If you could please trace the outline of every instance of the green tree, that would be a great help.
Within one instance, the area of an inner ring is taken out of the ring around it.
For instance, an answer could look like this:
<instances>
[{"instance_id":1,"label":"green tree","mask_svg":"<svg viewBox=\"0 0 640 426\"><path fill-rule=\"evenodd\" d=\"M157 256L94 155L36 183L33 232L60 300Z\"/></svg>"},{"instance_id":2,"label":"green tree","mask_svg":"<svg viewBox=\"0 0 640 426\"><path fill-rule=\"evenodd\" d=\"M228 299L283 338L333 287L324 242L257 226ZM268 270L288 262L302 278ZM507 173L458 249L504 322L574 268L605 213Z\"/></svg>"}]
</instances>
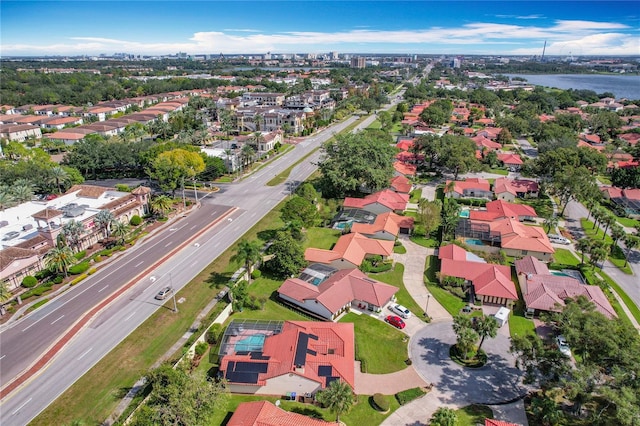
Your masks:
<instances>
[{"instance_id":1,"label":"green tree","mask_svg":"<svg viewBox=\"0 0 640 426\"><path fill-rule=\"evenodd\" d=\"M539 422L538 424L546 426L558 425L562 417L562 414L554 400L546 395L541 396L536 396L531 399L531 411L534 418Z\"/></svg>"},{"instance_id":2,"label":"green tree","mask_svg":"<svg viewBox=\"0 0 640 426\"><path fill-rule=\"evenodd\" d=\"M584 264L584 257L585 253L589 253L593 244L593 241L589 238L580 238L576 243L576 250L581 253L581 264Z\"/></svg>"},{"instance_id":3,"label":"green tree","mask_svg":"<svg viewBox=\"0 0 640 426\"><path fill-rule=\"evenodd\" d=\"M554 214L555 215L552 215L546 219L544 221L543 225L547 227L547 233L550 233L553 228L554 231L557 226L559 221L559 217Z\"/></svg>"},{"instance_id":4,"label":"green tree","mask_svg":"<svg viewBox=\"0 0 640 426\"><path fill-rule=\"evenodd\" d=\"M602 111L592 115L589 119L589 124L592 131L606 141L614 139L617 132L624 123L623 122L619 115L613 112Z\"/></svg>"},{"instance_id":5,"label":"green tree","mask_svg":"<svg viewBox=\"0 0 640 426\"><path fill-rule=\"evenodd\" d=\"M288 199L281 211L281 217L284 222L298 221L303 224L304 227L314 226L317 221L319 215L317 207L310 201L298 195L295 195Z\"/></svg>"},{"instance_id":6,"label":"green tree","mask_svg":"<svg viewBox=\"0 0 640 426\"><path fill-rule=\"evenodd\" d=\"M328 387L316 394L316 398L322 405L326 407L332 412L336 414L336 422L340 422L340 415L349 411L356 401L352 390L348 383L341 380L335 380L330 383Z\"/></svg>"},{"instance_id":7,"label":"green tree","mask_svg":"<svg viewBox=\"0 0 640 426\"><path fill-rule=\"evenodd\" d=\"M477 317L477 321L473 324L473 328L480 337L480 342L478 345L478 350L479 352L484 342L486 337L495 338L499 327L498 323L494 317L490 316L483 316Z\"/></svg>"},{"instance_id":8,"label":"green tree","mask_svg":"<svg viewBox=\"0 0 640 426\"><path fill-rule=\"evenodd\" d=\"M443 240L452 238L456 227L460 219L460 207L454 199L450 198L445 198L442 211L442 224Z\"/></svg>"},{"instance_id":9,"label":"green tree","mask_svg":"<svg viewBox=\"0 0 640 426\"><path fill-rule=\"evenodd\" d=\"M171 198L165 195L160 195L152 198L150 203L151 207L154 212L158 212L163 217L165 217L167 212L172 208L173 202Z\"/></svg>"},{"instance_id":10,"label":"green tree","mask_svg":"<svg viewBox=\"0 0 640 426\"><path fill-rule=\"evenodd\" d=\"M57 272L63 272L65 277L69 276L68 275L68 268L72 265L75 260L73 253L69 247L61 245L58 245L49 251L45 257L45 264L48 268Z\"/></svg>"},{"instance_id":11,"label":"green tree","mask_svg":"<svg viewBox=\"0 0 640 426\"><path fill-rule=\"evenodd\" d=\"M271 246L270 246L267 253L274 256L265 263L265 267L274 274L277 278L285 279L298 273L306 264L303 247L289 232L279 231L276 235Z\"/></svg>"},{"instance_id":12,"label":"green tree","mask_svg":"<svg viewBox=\"0 0 640 426\"><path fill-rule=\"evenodd\" d=\"M10 188L8 186L4 185L0 185L0 211L3 211L13 205L14 201L14 197L12 192Z\"/></svg>"},{"instance_id":13,"label":"green tree","mask_svg":"<svg viewBox=\"0 0 640 426\"><path fill-rule=\"evenodd\" d=\"M72 219L68 222L64 224L61 231L64 235L65 239L69 244L76 252L80 250L80 245L82 237L85 232L84 225L80 222Z\"/></svg>"},{"instance_id":14,"label":"green tree","mask_svg":"<svg viewBox=\"0 0 640 426\"><path fill-rule=\"evenodd\" d=\"M251 268L261 259L260 250L261 248L258 242L254 242L246 240L241 240L238 244L234 254L230 260L233 262L239 262L243 265L248 276L249 284L251 281Z\"/></svg>"},{"instance_id":15,"label":"green tree","mask_svg":"<svg viewBox=\"0 0 640 426\"><path fill-rule=\"evenodd\" d=\"M458 426L458 417L456 411L450 408L446 407L439 407L433 414L430 420L429 424L433 426Z\"/></svg>"},{"instance_id":16,"label":"green tree","mask_svg":"<svg viewBox=\"0 0 640 426\"><path fill-rule=\"evenodd\" d=\"M5 281L1 281L0 284L0 306L5 302L10 299L12 295L8 288L8 283Z\"/></svg>"},{"instance_id":17,"label":"green tree","mask_svg":"<svg viewBox=\"0 0 640 426\"><path fill-rule=\"evenodd\" d=\"M161 188L165 191L171 191L174 193L180 182L184 182L184 180L193 178L197 175L205 170L205 165L203 160L199 153L178 148L160 153L152 162L151 168L146 171L150 176L158 181Z\"/></svg>"},{"instance_id":18,"label":"green tree","mask_svg":"<svg viewBox=\"0 0 640 426\"><path fill-rule=\"evenodd\" d=\"M12 195L15 201L19 204L29 201L33 198L34 192L34 186L32 182L24 178L16 180L13 184L12 189Z\"/></svg>"},{"instance_id":19,"label":"green tree","mask_svg":"<svg viewBox=\"0 0 640 426\"><path fill-rule=\"evenodd\" d=\"M355 134L339 135L324 144L322 150L323 156L318 166L322 174L320 179L323 195L330 197L341 198L349 194L355 194L364 187L372 191L376 191L388 186L389 181L393 175L393 159L397 150L386 141L372 132L360 132Z\"/></svg>"},{"instance_id":20,"label":"green tree","mask_svg":"<svg viewBox=\"0 0 640 426\"><path fill-rule=\"evenodd\" d=\"M424 226L426 236L428 237L431 232L437 229L442 221L442 202L439 200L430 201L424 198L421 198L418 203L418 215L420 223Z\"/></svg>"},{"instance_id":21,"label":"green tree","mask_svg":"<svg viewBox=\"0 0 640 426\"><path fill-rule=\"evenodd\" d=\"M113 213L109 210L104 209L98 212L95 217L94 221L103 232L103 237L106 238L109 236L110 228L111 223L115 220Z\"/></svg>"},{"instance_id":22,"label":"green tree","mask_svg":"<svg viewBox=\"0 0 640 426\"><path fill-rule=\"evenodd\" d=\"M480 170L480 162L475 158L476 148L475 142L463 136L445 135L441 137L441 149L438 154L438 161L439 165L445 168L450 172L454 174L453 180L457 180L459 174L463 174L472 171Z\"/></svg>"},{"instance_id":23,"label":"green tree","mask_svg":"<svg viewBox=\"0 0 640 426\"><path fill-rule=\"evenodd\" d=\"M640 246L640 237L633 235L629 234L624 237L624 243L626 248L625 257L625 268L628 264L628 261L629 255L632 249L637 248Z\"/></svg>"},{"instance_id":24,"label":"green tree","mask_svg":"<svg viewBox=\"0 0 640 426\"><path fill-rule=\"evenodd\" d=\"M114 220L111 224L111 234L117 238L119 244L123 246L125 239L129 232L130 226L126 223L119 220Z\"/></svg>"},{"instance_id":25,"label":"green tree","mask_svg":"<svg viewBox=\"0 0 640 426\"><path fill-rule=\"evenodd\" d=\"M62 188L64 183L68 182L70 180L70 176L64 168L60 166L55 166L57 167L52 167L49 171L50 176L49 177L49 182L54 183L59 193L63 192Z\"/></svg>"}]
</instances>

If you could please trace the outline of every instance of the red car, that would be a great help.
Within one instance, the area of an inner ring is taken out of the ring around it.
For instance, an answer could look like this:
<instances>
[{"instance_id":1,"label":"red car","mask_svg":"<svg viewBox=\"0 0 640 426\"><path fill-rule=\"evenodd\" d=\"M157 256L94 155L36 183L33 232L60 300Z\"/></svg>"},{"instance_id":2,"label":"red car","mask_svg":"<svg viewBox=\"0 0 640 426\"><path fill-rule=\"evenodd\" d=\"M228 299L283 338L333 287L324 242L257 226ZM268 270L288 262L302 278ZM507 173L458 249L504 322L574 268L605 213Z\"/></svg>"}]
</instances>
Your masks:
<instances>
[{"instance_id":1,"label":"red car","mask_svg":"<svg viewBox=\"0 0 640 426\"><path fill-rule=\"evenodd\" d=\"M399 329L401 329L405 328L406 324L405 323L399 316L390 315L385 318L385 322L386 322Z\"/></svg>"}]
</instances>

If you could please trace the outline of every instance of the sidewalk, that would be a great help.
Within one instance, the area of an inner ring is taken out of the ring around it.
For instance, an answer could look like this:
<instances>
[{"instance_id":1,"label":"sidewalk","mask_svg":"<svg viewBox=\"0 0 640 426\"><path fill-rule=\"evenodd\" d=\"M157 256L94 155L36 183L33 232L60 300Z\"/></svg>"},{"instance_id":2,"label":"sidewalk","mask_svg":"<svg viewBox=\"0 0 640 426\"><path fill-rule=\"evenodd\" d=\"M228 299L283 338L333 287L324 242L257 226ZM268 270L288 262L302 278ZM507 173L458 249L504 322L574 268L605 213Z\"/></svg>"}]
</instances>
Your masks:
<instances>
[{"instance_id":1,"label":"sidewalk","mask_svg":"<svg viewBox=\"0 0 640 426\"><path fill-rule=\"evenodd\" d=\"M433 321L444 320L452 320L451 316L430 293L424 283L424 268L426 257L435 253L435 249L423 247L414 243L406 236L400 236L400 240L407 251L405 254L394 253L392 256L393 260L404 265L404 270L403 281L408 292L418 305L426 307L428 301L428 314Z\"/></svg>"}]
</instances>

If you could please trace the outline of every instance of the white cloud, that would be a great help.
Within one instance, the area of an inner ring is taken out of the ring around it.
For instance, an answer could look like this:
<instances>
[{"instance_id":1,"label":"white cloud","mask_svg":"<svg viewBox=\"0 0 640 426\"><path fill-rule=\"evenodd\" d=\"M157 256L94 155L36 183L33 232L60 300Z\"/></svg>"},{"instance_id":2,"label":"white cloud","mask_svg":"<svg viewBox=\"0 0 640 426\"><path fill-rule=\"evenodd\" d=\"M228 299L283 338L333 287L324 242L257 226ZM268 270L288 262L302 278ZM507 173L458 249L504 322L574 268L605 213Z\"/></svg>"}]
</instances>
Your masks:
<instances>
[{"instance_id":1,"label":"white cloud","mask_svg":"<svg viewBox=\"0 0 640 426\"><path fill-rule=\"evenodd\" d=\"M548 51L567 49L567 44L573 43L580 47L581 54L639 54L638 38L620 31L629 28L620 23L559 20L549 27L483 22L472 23L454 28L433 27L419 30L403 30L387 31L366 29L332 32L293 31L267 34L250 29L229 29L222 31L210 31L196 32L190 39L179 42L156 42L152 43L101 37L74 37L63 43L31 45L25 44L9 44L1 46L2 54L87 54L118 52L122 51L140 54L164 54L182 51L190 53L219 53L300 52L319 49L336 50L354 49L376 51L376 46L384 46L385 50L402 48L427 53L457 46L456 53L479 52L491 45L511 46L492 53L537 54L538 46L547 40Z\"/></svg>"}]
</instances>

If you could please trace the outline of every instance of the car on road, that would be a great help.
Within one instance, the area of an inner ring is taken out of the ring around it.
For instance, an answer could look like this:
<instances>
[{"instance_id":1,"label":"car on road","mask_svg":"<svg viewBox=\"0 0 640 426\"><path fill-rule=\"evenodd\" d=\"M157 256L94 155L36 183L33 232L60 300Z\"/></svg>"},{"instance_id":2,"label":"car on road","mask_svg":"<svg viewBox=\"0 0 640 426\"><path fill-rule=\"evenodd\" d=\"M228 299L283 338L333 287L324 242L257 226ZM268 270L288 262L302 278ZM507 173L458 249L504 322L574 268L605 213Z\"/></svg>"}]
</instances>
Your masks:
<instances>
[{"instance_id":1,"label":"car on road","mask_svg":"<svg viewBox=\"0 0 640 426\"><path fill-rule=\"evenodd\" d=\"M167 298L172 292L172 291L171 287L165 287L159 291L155 297L155 299L159 300L163 300Z\"/></svg>"},{"instance_id":2,"label":"car on road","mask_svg":"<svg viewBox=\"0 0 640 426\"><path fill-rule=\"evenodd\" d=\"M399 329L404 329L406 325L404 321L399 317L394 315L390 315L385 318L385 322L386 322Z\"/></svg>"},{"instance_id":3,"label":"car on road","mask_svg":"<svg viewBox=\"0 0 640 426\"><path fill-rule=\"evenodd\" d=\"M560 335L556 337L556 344L559 350L563 355L567 357L571 357L571 352L570 347L567 342L564 336Z\"/></svg>"},{"instance_id":4,"label":"car on road","mask_svg":"<svg viewBox=\"0 0 640 426\"><path fill-rule=\"evenodd\" d=\"M562 236L554 234L549 234L548 237L550 242L558 244L562 244L566 245L570 244L570 241L566 238Z\"/></svg>"},{"instance_id":5,"label":"car on road","mask_svg":"<svg viewBox=\"0 0 640 426\"><path fill-rule=\"evenodd\" d=\"M411 317L411 313L407 308L402 305L398 304L394 304L389 307L389 309L397 314L401 317L405 319Z\"/></svg>"}]
</instances>

